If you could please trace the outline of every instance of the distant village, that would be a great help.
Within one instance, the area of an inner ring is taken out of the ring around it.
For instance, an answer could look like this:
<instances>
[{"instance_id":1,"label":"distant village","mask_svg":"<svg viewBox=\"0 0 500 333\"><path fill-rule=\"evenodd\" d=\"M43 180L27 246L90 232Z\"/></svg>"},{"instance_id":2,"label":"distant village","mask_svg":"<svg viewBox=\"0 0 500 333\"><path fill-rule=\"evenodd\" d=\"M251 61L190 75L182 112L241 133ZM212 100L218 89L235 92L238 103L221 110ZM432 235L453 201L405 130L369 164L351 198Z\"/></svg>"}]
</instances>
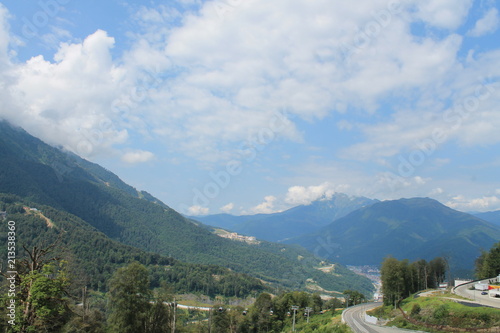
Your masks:
<instances>
[{"instance_id":1,"label":"distant village","mask_svg":"<svg viewBox=\"0 0 500 333\"><path fill-rule=\"evenodd\" d=\"M222 233L220 229L216 234L220 237L229 239L237 241L245 242L249 244L254 244L256 245L262 243L255 238L256 237L250 236L246 236L240 235L234 232L229 232L223 231Z\"/></svg>"}]
</instances>

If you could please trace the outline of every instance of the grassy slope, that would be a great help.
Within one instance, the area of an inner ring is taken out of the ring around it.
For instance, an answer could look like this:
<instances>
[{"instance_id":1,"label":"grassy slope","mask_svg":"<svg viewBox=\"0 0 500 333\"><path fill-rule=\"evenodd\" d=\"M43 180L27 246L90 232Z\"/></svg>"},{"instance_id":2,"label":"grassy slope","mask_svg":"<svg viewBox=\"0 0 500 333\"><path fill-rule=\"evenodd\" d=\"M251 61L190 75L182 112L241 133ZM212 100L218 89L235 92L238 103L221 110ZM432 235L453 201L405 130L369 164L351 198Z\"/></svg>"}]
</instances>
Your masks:
<instances>
[{"instance_id":1,"label":"grassy slope","mask_svg":"<svg viewBox=\"0 0 500 333\"><path fill-rule=\"evenodd\" d=\"M411 297L406 299L402 302L401 307L410 317L422 323L433 325L444 325L457 328L488 328L500 326L500 310L486 307L472 307L466 306L444 297L435 296L433 297L421 297L415 298ZM443 330L436 327L421 325L416 325L407 321L401 314L400 310L394 310L393 306L387 306L372 310L371 314L378 317L389 318L388 326L396 326L402 328L420 330L424 330L428 332L442 332Z\"/></svg>"}]
</instances>

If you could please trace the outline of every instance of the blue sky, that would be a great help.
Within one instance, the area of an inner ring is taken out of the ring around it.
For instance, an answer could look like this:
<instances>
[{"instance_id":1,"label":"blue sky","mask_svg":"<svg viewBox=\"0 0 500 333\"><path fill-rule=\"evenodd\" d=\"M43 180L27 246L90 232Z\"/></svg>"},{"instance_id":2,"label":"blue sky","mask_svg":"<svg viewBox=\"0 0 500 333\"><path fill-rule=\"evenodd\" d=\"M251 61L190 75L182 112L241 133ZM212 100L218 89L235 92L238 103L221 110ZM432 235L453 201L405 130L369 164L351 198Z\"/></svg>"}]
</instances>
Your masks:
<instances>
[{"instance_id":1,"label":"blue sky","mask_svg":"<svg viewBox=\"0 0 500 333\"><path fill-rule=\"evenodd\" d=\"M0 2L0 118L6 119L51 144L61 146L110 169L133 186L148 191L182 213L194 215L219 213L244 214L276 212L339 192L384 200L426 195L462 211L500 210L500 18L498 1L408 0L361 0L354 2L327 0L220 0L134 1L18 0Z\"/></svg>"}]
</instances>

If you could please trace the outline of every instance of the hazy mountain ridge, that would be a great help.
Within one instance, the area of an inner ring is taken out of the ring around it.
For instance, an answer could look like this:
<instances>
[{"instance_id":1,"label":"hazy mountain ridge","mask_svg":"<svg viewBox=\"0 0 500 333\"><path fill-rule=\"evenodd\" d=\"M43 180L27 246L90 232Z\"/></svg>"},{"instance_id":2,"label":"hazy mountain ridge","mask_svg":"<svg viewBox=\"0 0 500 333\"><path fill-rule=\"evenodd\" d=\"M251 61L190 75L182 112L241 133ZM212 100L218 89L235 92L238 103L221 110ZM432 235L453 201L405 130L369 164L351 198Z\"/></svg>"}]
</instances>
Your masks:
<instances>
[{"instance_id":1,"label":"hazy mountain ridge","mask_svg":"<svg viewBox=\"0 0 500 333\"><path fill-rule=\"evenodd\" d=\"M211 215L191 218L212 226L231 230L231 231L269 241L282 241L286 239L317 231L322 227L327 225L337 219L344 216L353 211L362 207L378 202L378 200L369 199L364 197L353 197L341 193L337 193L328 198L324 197L314 201L308 205L300 205L279 213L236 216L225 214Z\"/></svg>"},{"instance_id":2,"label":"hazy mountain ridge","mask_svg":"<svg viewBox=\"0 0 500 333\"><path fill-rule=\"evenodd\" d=\"M435 200L427 198L414 198L380 202L355 211L323 228L317 233L301 236L287 242L299 244L313 251L317 246L318 238L323 240L327 248L322 253L325 257L345 264L360 265L365 264L378 265L388 254L400 259L431 259L437 256L444 256L448 258L452 266L456 269L472 269L474 262L482 249L488 249L500 239L500 228L490 223L468 214L457 211L443 205Z\"/></svg>"},{"instance_id":3,"label":"hazy mountain ridge","mask_svg":"<svg viewBox=\"0 0 500 333\"><path fill-rule=\"evenodd\" d=\"M137 190L121 181L118 177L102 167L47 145L23 131L12 127L4 122L0 122L0 186L1 192L17 195L32 202L49 206L76 216L114 240L148 251L170 256L191 263L219 265L269 281L282 285L304 288L307 279L312 278L327 290L336 290L355 289L369 291L372 287L368 280L360 277L339 266L338 276L318 271L315 267L320 265L320 260L305 250L295 246L286 246L264 242L257 245L251 245L219 237L206 228L194 224L149 194Z\"/></svg>"},{"instance_id":4,"label":"hazy mountain ridge","mask_svg":"<svg viewBox=\"0 0 500 333\"><path fill-rule=\"evenodd\" d=\"M484 220L489 222L498 226L500 226L500 210L496 211L494 211L479 213L475 213L471 215L473 215Z\"/></svg>"}]
</instances>

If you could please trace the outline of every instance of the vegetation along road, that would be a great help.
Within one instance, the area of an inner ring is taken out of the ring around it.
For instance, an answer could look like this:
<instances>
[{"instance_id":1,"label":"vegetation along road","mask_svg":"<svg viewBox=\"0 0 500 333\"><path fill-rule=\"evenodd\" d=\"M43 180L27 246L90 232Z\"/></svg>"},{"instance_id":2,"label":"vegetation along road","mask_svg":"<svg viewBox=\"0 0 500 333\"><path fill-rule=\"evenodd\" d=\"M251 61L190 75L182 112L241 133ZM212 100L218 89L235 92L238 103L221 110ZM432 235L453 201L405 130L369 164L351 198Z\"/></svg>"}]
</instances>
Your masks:
<instances>
[{"instance_id":1,"label":"vegetation along road","mask_svg":"<svg viewBox=\"0 0 500 333\"><path fill-rule=\"evenodd\" d=\"M365 315L367 311L382 305L382 303L367 303L351 307L345 310L342 315L343 322L344 322L356 333L388 333L405 332L409 331L401 329L389 327L384 327L372 324L366 321Z\"/></svg>"}]
</instances>

